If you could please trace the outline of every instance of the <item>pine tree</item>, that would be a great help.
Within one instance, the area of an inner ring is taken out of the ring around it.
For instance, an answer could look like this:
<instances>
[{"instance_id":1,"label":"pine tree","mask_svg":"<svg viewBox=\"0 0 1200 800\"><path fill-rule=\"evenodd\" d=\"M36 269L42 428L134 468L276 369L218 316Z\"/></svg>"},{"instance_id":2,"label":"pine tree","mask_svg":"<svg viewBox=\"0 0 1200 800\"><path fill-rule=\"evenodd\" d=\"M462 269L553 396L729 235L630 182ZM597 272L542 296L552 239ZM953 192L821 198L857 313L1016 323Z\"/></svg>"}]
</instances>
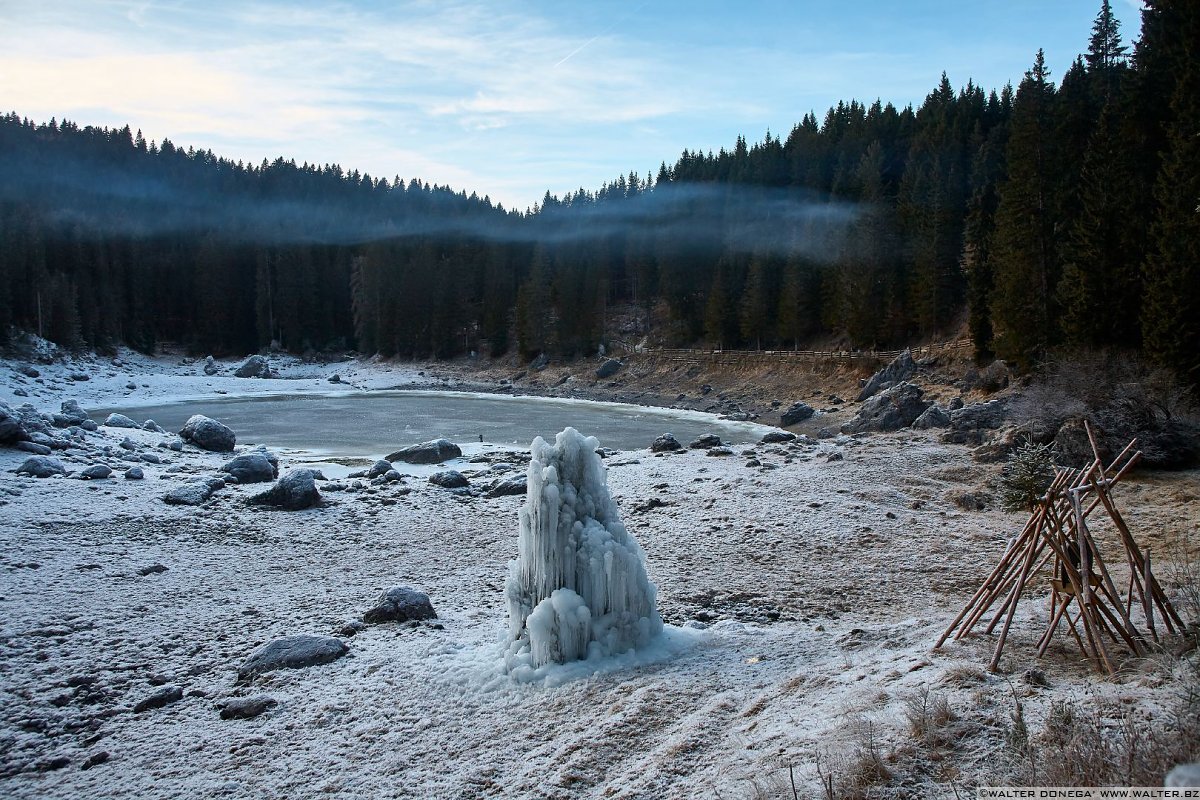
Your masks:
<instances>
[{"instance_id":1,"label":"pine tree","mask_svg":"<svg viewBox=\"0 0 1200 800\"><path fill-rule=\"evenodd\" d=\"M1019 85L1014 102L1006 158L1008 166L1007 180L1001 185L994 240L994 265L993 323L997 355L1024 369L1033 366L1057 337L1053 296L1058 279L1054 230L1055 165L1056 159L1053 123L1054 86L1048 79L1043 52L1039 49L1034 65Z\"/></svg>"},{"instance_id":2,"label":"pine tree","mask_svg":"<svg viewBox=\"0 0 1200 800\"><path fill-rule=\"evenodd\" d=\"M1143 268L1145 291L1142 312L1143 335L1147 351L1159 362L1173 369L1190 387L1200 387L1200 52L1195 43L1200 40L1200 6L1190 0L1157 0L1148 5L1171 16L1175 24L1163 43L1176 79L1170 106L1167 149L1155 188L1156 210L1151 231L1151 246Z\"/></svg>"}]
</instances>

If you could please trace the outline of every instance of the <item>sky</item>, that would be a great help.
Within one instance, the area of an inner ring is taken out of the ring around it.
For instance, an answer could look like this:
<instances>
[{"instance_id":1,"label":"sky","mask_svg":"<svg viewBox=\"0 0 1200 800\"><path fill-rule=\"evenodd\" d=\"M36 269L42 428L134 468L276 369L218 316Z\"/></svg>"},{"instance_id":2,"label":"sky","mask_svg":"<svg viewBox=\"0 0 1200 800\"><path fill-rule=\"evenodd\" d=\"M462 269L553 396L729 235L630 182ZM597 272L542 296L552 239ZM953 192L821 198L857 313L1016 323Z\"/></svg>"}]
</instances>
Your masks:
<instances>
[{"instance_id":1,"label":"sky","mask_svg":"<svg viewBox=\"0 0 1200 800\"><path fill-rule=\"evenodd\" d=\"M81 124L140 128L147 139L206 149L228 158L256 163L279 156L386 177L414 178L488 196L508 208L526 209L545 195L598 187L631 170L643 175L677 159L682 150L731 149L738 135L760 142L768 131L782 137L810 110L820 117L841 99L918 105L946 72L957 89L969 79L988 89L1018 82L1042 47L1055 81L1086 46L1101 0L738 0L590 0L510 0L490 3L477 0L233 0L0 0L0 108L40 122L66 118ZM1140 21L1138 0L1112 0L1126 40L1136 37Z\"/></svg>"}]
</instances>

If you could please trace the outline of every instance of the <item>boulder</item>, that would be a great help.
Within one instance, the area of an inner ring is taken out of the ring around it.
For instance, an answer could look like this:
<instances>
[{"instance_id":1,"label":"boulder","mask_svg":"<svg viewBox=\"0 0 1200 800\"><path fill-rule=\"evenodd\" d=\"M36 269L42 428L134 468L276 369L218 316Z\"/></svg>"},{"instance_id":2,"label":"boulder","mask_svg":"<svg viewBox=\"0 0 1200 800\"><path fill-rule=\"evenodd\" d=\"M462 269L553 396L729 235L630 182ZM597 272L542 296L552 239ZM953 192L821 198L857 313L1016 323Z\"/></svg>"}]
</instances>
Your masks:
<instances>
[{"instance_id":1,"label":"boulder","mask_svg":"<svg viewBox=\"0 0 1200 800\"><path fill-rule=\"evenodd\" d=\"M861 403L879 392L905 381L912 377L916 371L916 365L912 357L910 350L906 349L890 363L870 378L863 387L857 398Z\"/></svg>"},{"instance_id":2,"label":"boulder","mask_svg":"<svg viewBox=\"0 0 1200 800\"><path fill-rule=\"evenodd\" d=\"M78 476L82 479L105 479L111 476L113 470L104 464L94 464L81 471Z\"/></svg>"},{"instance_id":3,"label":"boulder","mask_svg":"<svg viewBox=\"0 0 1200 800\"><path fill-rule=\"evenodd\" d=\"M131 428L136 429L141 427L132 419L127 416L117 413L110 413L102 425L107 427L124 428Z\"/></svg>"},{"instance_id":4,"label":"boulder","mask_svg":"<svg viewBox=\"0 0 1200 800\"><path fill-rule=\"evenodd\" d=\"M52 419L54 427L64 428L70 427L74 425L81 425L88 420L88 415L80 406L77 400L72 399L61 402L61 411L53 415Z\"/></svg>"},{"instance_id":5,"label":"boulder","mask_svg":"<svg viewBox=\"0 0 1200 800\"><path fill-rule=\"evenodd\" d=\"M522 495L527 493L527 475L521 473L500 479L493 483L487 493L487 497L493 497Z\"/></svg>"},{"instance_id":6,"label":"boulder","mask_svg":"<svg viewBox=\"0 0 1200 800\"><path fill-rule=\"evenodd\" d=\"M390 461L381 459L373 464L371 468L367 471L366 476L369 480L387 474L393 470L393 466Z\"/></svg>"},{"instance_id":7,"label":"boulder","mask_svg":"<svg viewBox=\"0 0 1200 800\"><path fill-rule=\"evenodd\" d=\"M599 379L604 379L614 375L623 367L622 362L616 359L606 359L596 371L595 376Z\"/></svg>"},{"instance_id":8,"label":"boulder","mask_svg":"<svg viewBox=\"0 0 1200 800\"><path fill-rule=\"evenodd\" d=\"M278 478L278 464L277 459L273 462L265 451L252 451L237 456L222 467L222 471L235 477L239 483L246 483L267 482Z\"/></svg>"},{"instance_id":9,"label":"boulder","mask_svg":"<svg viewBox=\"0 0 1200 800\"><path fill-rule=\"evenodd\" d=\"M439 463L455 458L461 457L462 451L457 445L445 438L433 440L403 448L386 456L386 460L390 462L401 461L408 463L424 464Z\"/></svg>"},{"instance_id":10,"label":"boulder","mask_svg":"<svg viewBox=\"0 0 1200 800\"><path fill-rule=\"evenodd\" d=\"M988 431L997 430L1002 426L1007 415L1007 402L1003 400L991 400L985 402L970 404L949 412L949 424L947 432L942 436L942 441L948 443L975 445L982 444L988 436Z\"/></svg>"},{"instance_id":11,"label":"boulder","mask_svg":"<svg viewBox=\"0 0 1200 800\"><path fill-rule=\"evenodd\" d=\"M650 449L653 452L661 452L678 450L682 448L681 444L672 433L664 433L656 438L651 444Z\"/></svg>"},{"instance_id":12,"label":"boulder","mask_svg":"<svg viewBox=\"0 0 1200 800\"><path fill-rule=\"evenodd\" d=\"M279 704L273 697L266 695L255 695L257 696L232 698L219 705L219 717L224 720L239 719L250 719L258 716Z\"/></svg>"},{"instance_id":13,"label":"boulder","mask_svg":"<svg viewBox=\"0 0 1200 800\"><path fill-rule=\"evenodd\" d=\"M388 590L379 597L374 606L363 614L363 622L370 624L393 621L403 622L416 620L437 619L436 614L427 595L411 588L398 586Z\"/></svg>"},{"instance_id":14,"label":"boulder","mask_svg":"<svg viewBox=\"0 0 1200 800\"><path fill-rule=\"evenodd\" d=\"M10 446L28 440L29 436L20 419L13 410L6 405L0 403L0 445Z\"/></svg>"},{"instance_id":15,"label":"boulder","mask_svg":"<svg viewBox=\"0 0 1200 800\"><path fill-rule=\"evenodd\" d=\"M443 488L454 489L467 487L469 483L468 479L456 470L446 470L435 473L428 478L429 482Z\"/></svg>"},{"instance_id":16,"label":"boulder","mask_svg":"<svg viewBox=\"0 0 1200 800\"><path fill-rule=\"evenodd\" d=\"M545 353L541 353L530 363L530 369L534 371L541 371L547 368L549 364L549 358Z\"/></svg>"},{"instance_id":17,"label":"boulder","mask_svg":"<svg viewBox=\"0 0 1200 800\"><path fill-rule=\"evenodd\" d=\"M816 413L814 409L806 403L800 402L795 402L781 414L781 426L785 427L797 424L810 418Z\"/></svg>"},{"instance_id":18,"label":"boulder","mask_svg":"<svg viewBox=\"0 0 1200 800\"><path fill-rule=\"evenodd\" d=\"M707 449L722 446L722 442L719 436L712 434L705 434L694 440L688 445L689 449Z\"/></svg>"},{"instance_id":19,"label":"boulder","mask_svg":"<svg viewBox=\"0 0 1200 800\"><path fill-rule=\"evenodd\" d=\"M335 373L327 379L329 383L334 384L340 384L342 381L340 375Z\"/></svg>"},{"instance_id":20,"label":"boulder","mask_svg":"<svg viewBox=\"0 0 1200 800\"><path fill-rule=\"evenodd\" d=\"M232 451L236 443L236 435L230 428L219 422L203 415L195 414L188 419L179 434L183 440L205 450L220 452Z\"/></svg>"},{"instance_id":21,"label":"boulder","mask_svg":"<svg viewBox=\"0 0 1200 800\"><path fill-rule=\"evenodd\" d=\"M929 408L931 404L921 399L924 393L921 388L913 384L904 382L883 391L864 402L857 416L842 426L842 433L858 433L872 431L895 431L909 426Z\"/></svg>"},{"instance_id":22,"label":"boulder","mask_svg":"<svg viewBox=\"0 0 1200 800\"><path fill-rule=\"evenodd\" d=\"M49 436L53 429L53 421L51 416L40 412L28 402L10 411L20 422L25 431L33 438L35 434L41 433Z\"/></svg>"},{"instance_id":23,"label":"boulder","mask_svg":"<svg viewBox=\"0 0 1200 800\"><path fill-rule=\"evenodd\" d=\"M296 669L329 663L343 656L348 650L346 644L334 637L314 635L295 635L268 642L252 652L238 670L238 683L249 682L259 675L280 669Z\"/></svg>"},{"instance_id":24,"label":"boulder","mask_svg":"<svg viewBox=\"0 0 1200 800\"><path fill-rule=\"evenodd\" d=\"M161 434L165 434L166 430L163 428L152 419L149 419L142 423L141 428L143 430Z\"/></svg>"},{"instance_id":25,"label":"boulder","mask_svg":"<svg viewBox=\"0 0 1200 800\"><path fill-rule=\"evenodd\" d=\"M950 417L948 413L935 404L931 406L914 421L912 427L918 429L944 428L949 426L950 422Z\"/></svg>"},{"instance_id":26,"label":"boulder","mask_svg":"<svg viewBox=\"0 0 1200 800\"><path fill-rule=\"evenodd\" d=\"M220 370L213 357L210 355L206 357L203 367L204 374L210 376L217 374Z\"/></svg>"},{"instance_id":27,"label":"boulder","mask_svg":"<svg viewBox=\"0 0 1200 800\"><path fill-rule=\"evenodd\" d=\"M251 356L234 372L234 376L240 378L268 378L272 377L272 372L268 361L264 356L258 355Z\"/></svg>"},{"instance_id":28,"label":"boulder","mask_svg":"<svg viewBox=\"0 0 1200 800\"><path fill-rule=\"evenodd\" d=\"M315 484L316 478L321 474L313 469L302 468L289 471L270 489L249 499L251 503L278 507L284 510L301 510L320 505L321 496Z\"/></svg>"},{"instance_id":29,"label":"boulder","mask_svg":"<svg viewBox=\"0 0 1200 800\"><path fill-rule=\"evenodd\" d=\"M769 432L762 437L761 443L766 444L790 442L796 440L797 436L791 432L779 430Z\"/></svg>"},{"instance_id":30,"label":"boulder","mask_svg":"<svg viewBox=\"0 0 1200 800\"><path fill-rule=\"evenodd\" d=\"M48 478L54 475L65 475L67 471L62 462L55 458L48 456L32 456L24 461L15 471L18 475L27 475L37 478Z\"/></svg>"},{"instance_id":31,"label":"boulder","mask_svg":"<svg viewBox=\"0 0 1200 800\"><path fill-rule=\"evenodd\" d=\"M51 454L52 448L47 445L32 441L20 441L15 444L16 449L38 455L43 455L47 456Z\"/></svg>"},{"instance_id":32,"label":"boulder","mask_svg":"<svg viewBox=\"0 0 1200 800\"><path fill-rule=\"evenodd\" d=\"M144 470L140 467L134 466L125 471L124 476L125 480L144 480Z\"/></svg>"}]
</instances>

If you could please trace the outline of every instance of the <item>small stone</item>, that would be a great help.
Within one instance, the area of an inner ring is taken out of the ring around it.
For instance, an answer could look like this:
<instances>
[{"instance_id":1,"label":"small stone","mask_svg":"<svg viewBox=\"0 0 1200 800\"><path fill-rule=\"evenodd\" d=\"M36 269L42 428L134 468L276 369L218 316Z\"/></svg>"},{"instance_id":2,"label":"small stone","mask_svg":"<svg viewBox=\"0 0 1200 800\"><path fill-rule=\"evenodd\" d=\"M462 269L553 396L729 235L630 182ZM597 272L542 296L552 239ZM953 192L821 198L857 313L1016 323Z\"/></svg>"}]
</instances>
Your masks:
<instances>
[{"instance_id":1,"label":"small stone","mask_svg":"<svg viewBox=\"0 0 1200 800\"><path fill-rule=\"evenodd\" d=\"M382 475L386 475L393 470L393 466L391 462L387 460L380 460L375 462L367 472L365 477L372 479Z\"/></svg>"},{"instance_id":2,"label":"small stone","mask_svg":"<svg viewBox=\"0 0 1200 800\"><path fill-rule=\"evenodd\" d=\"M279 669L294 669L329 663L343 656L349 649L341 640L333 637L312 635L295 635L274 640L263 645L254 651L238 670L238 682L248 682L258 675Z\"/></svg>"},{"instance_id":3,"label":"small stone","mask_svg":"<svg viewBox=\"0 0 1200 800\"><path fill-rule=\"evenodd\" d=\"M437 617L427 594L408 587L398 586L388 590L381 595L374 606L363 614L363 622L371 624L392 621L404 621L433 619Z\"/></svg>"},{"instance_id":4,"label":"small stone","mask_svg":"<svg viewBox=\"0 0 1200 800\"><path fill-rule=\"evenodd\" d=\"M66 475L66 469L59 459L48 456L34 456L27 459L15 471L18 475L23 474L38 478L48 478L54 475Z\"/></svg>"},{"instance_id":5,"label":"small stone","mask_svg":"<svg viewBox=\"0 0 1200 800\"><path fill-rule=\"evenodd\" d=\"M651 444L650 449L653 452L667 452L681 449L682 445L672 433L664 433L656 438Z\"/></svg>"},{"instance_id":6,"label":"small stone","mask_svg":"<svg viewBox=\"0 0 1200 800\"><path fill-rule=\"evenodd\" d=\"M258 716L279 704L274 698L267 695L258 695L253 697L233 698L219 705L221 719L225 720L238 719L250 719Z\"/></svg>"},{"instance_id":7,"label":"small stone","mask_svg":"<svg viewBox=\"0 0 1200 800\"><path fill-rule=\"evenodd\" d=\"M139 425L132 419L127 416L117 413L110 413L103 423L105 427L130 428L139 428Z\"/></svg>"},{"instance_id":8,"label":"small stone","mask_svg":"<svg viewBox=\"0 0 1200 800\"><path fill-rule=\"evenodd\" d=\"M168 686L152 694L136 704L133 709L134 713L140 713L149 710L160 708L172 703L179 701L183 698L183 692L181 688L177 686Z\"/></svg>"},{"instance_id":9,"label":"small stone","mask_svg":"<svg viewBox=\"0 0 1200 800\"><path fill-rule=\"evenodd\" d=\"M688 445L689 449L707 449L720 447L722 444L720 437L714 434L705 434L694 440Z\"/></svg>"},{"instance_id":10,"label":"small stone","mask_svg":"<svg viewBox=\"0 0 1200 800\"><path fill-rule=\"evenodd\" d=\"M151 574L161 573L169 570L168 567L160 563L156 563L151 565L145 566L138 569L138 574L142 576L147 576Z\"/></svg>"},{"instance_id":11,"label":"small stone","mask_svg":"<svg viewBox=\"0 0 1200 800\"><path fill-rule=\"evenodd\" d=\"M86 770L109 761L110 756L109 752L101 750L91 754L81 765L81 769Z\"/></svg>"},{"instance_id":12,"label":"small stone","mask_svg":"<svg viewBox=\"0 0 1200 800\"><path fill-rule=\"evenodd\" d=\"M124 476L125 480L140 480L144 479L144 473L141 467L134 466L125 471Z\"/></svg>"},{"instance_id":13,"label":"small stone","mask_svg":"<svg viewBox=\"0 0 1200 800\"><path fill-rule=\"evenodd\" d=\"M88 467L79 473L79 476L84 479L105 479L111 476L112 470L108 466L101 464L95 464Z\"/></svg>"}]
</instances>

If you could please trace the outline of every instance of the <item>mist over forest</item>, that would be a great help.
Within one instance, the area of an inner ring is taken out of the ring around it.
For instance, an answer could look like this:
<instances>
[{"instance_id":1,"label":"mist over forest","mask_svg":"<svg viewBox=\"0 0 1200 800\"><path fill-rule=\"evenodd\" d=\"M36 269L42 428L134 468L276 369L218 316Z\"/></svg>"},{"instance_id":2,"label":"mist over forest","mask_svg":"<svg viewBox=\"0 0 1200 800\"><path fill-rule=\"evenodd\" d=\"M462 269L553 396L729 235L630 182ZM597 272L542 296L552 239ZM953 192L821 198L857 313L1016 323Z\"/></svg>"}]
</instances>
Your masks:
<instances>
[{"instance_id":1,"label":"mist over forest","mask_svg":"<svg viewBox=\"0 0 1200 800\"><path fill-rule=\"evenodd\" d=\"M409 358L449 358L467 353L586 356L611 336L726 348L795 348L822 341L863 349L958 336L965 322L980 359L1000 358L1029 369L1055 347L1118 348L1142 352L1195 386L1200 377L1200 4L1166 0L1147 2L1138 41L1129 49L1106 0L1095 18L1089 48L1055 81L1039 51L1016 87L954 86L945 74L917 108L849 100L754 143L742 138L715 153L686 150L647 175L632 170L596 190L581 189L520 212L444 186L286 160L236 164L210 151L146 141L139 131L26 120L14 112L0 119L0 338L15 325L65 345L106 349L122 343L148 352L163 342L181 343L197 354L240 354L276 344L294 352L335 348ZM605 327L615 308L626 309L627 331Z\"/></svg>"}]
</instances>

